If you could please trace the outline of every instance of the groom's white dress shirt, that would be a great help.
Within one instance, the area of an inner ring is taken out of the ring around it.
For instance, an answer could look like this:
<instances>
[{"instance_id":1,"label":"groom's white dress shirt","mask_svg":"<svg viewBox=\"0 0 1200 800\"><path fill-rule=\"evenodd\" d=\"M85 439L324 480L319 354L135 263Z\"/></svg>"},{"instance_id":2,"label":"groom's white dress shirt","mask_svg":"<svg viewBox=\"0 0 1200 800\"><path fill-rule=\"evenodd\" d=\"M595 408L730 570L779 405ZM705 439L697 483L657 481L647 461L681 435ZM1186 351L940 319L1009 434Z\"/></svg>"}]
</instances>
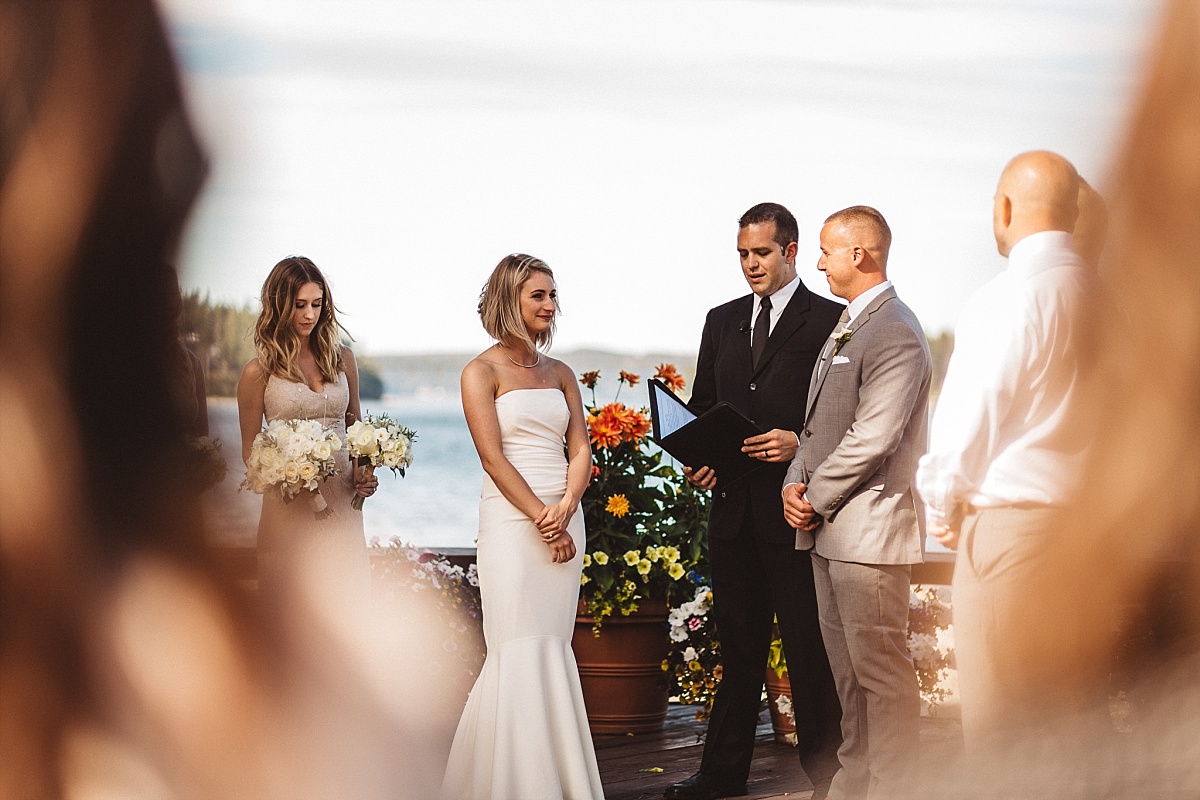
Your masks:
<instances>
[{"instance_id":1,"label":"groom's white dress shirt","mask_svg":"<svg viewBox=\"0 0 1200 800\"><path fill-rule=\"evenodd\" d=\"M932 420L929 451L921 458L915 480L931 524L946 524L965 503L980 508L1025 504L1062 505L1077 486L1090 437L1080 409L1085 393L1079 367L1080 328L1089 302L1097 296L1094 274L1074 252L1070 233L1040 232L1022 239L1011 249L1007 269L987 283L966 305L956 328L954 350Z\"/></svg>"}]
</instances>

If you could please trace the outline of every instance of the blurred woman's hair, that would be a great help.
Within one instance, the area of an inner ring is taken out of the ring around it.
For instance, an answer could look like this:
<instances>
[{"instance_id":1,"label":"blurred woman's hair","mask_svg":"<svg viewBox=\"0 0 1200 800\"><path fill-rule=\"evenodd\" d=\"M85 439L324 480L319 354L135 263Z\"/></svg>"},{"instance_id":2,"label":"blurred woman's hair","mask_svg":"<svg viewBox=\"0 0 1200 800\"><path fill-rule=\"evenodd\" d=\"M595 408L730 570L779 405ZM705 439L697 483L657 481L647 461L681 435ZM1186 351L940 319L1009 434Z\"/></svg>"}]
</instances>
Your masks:
<instances>
[{"instance_id":1,"label":"blurred woman's hair","mask_svg":"<svg viewBox=\"0 0 1200 800\"><path fill-rule=\"evenodd\" d=\"M324 383L336 383L338 373L346 370L338 338L338 331L348 334L337 320L336 309L328 283L322 273L310 259L302 256L289 256L276 264L264 282L261 293L261 311L254 327L253 338L259 361L268 374L296 382L306 381L299 367L301 340L293 324L297 297L304 284L315 283L322 289L323 299L317 323L309 336L309 342Z\"/></svg>"},{"instance_id":2,"label":"blurred woman's hair","mask_svg":"<svg viewBox=\"0 0 1200 800\"><path fill-rule=\"evenodd\" d=\"M536 339L530 336L522 319L520 301L522 287L536 273L543 273L554 283L554 277L550 268L541 260L529 255L517 253L505 256L494 269L484 287L479 299L478 310L484 328L490 336L505 346L523 342L538 349L547 349L551 344L555 330L555 322L560 310L559 303L555 301L555 317L546 331L537 333Z\"/></svg>"}]
</instances>

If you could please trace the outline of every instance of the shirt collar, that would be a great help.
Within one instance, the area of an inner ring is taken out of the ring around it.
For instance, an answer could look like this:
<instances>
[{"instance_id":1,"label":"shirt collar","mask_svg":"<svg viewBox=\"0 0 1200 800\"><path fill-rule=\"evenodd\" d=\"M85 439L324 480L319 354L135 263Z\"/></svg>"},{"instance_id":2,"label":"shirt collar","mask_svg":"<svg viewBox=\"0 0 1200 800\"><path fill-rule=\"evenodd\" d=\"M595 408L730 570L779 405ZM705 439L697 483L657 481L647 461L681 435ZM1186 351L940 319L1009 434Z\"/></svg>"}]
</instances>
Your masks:
<instances>
[{"instance_id":1,"label":"shirt collar","mask_svg":"<svg viewBox=\"0 0 1200 800\"><path fill-rule=\"evenodd\" d=\"M886 280L881 283L872 287L861 294L851 301L848 307L849 320L847 324L852 324L871 302L877 297L892 286L891 280Z\"/></svg>"},{"instance_id":2,"label":"shirt collar","mask_svg":"<svg viewBox=\"0 0 1200 800\"><path fill-rule=\"evenodd\" d=\"M800 279L798 274L788 283L769 296L771 299L771 306L773 315L777 315L781 313L797 290L800 284ZM754 318L756 318L761 304L761 299L757 294L753 294L753 312Z\"/></svg>"},{"instance_id":3,"label":"shirt collar","mask_svg":"<svg viewBox=\"0 0 1200 800\"><path fill-rule=\"evenodd\" d=\"M1027 236L1015 244L1010 250L1008 264L1010 270L1036 269L1039 265L1044 266L1052 266L1051 262L1043 264L1040 255L1052 250L1067 249L1074 253L1073 238L1070 233L1059 231L1042 231Z\"/></svg>"}]
</instances>

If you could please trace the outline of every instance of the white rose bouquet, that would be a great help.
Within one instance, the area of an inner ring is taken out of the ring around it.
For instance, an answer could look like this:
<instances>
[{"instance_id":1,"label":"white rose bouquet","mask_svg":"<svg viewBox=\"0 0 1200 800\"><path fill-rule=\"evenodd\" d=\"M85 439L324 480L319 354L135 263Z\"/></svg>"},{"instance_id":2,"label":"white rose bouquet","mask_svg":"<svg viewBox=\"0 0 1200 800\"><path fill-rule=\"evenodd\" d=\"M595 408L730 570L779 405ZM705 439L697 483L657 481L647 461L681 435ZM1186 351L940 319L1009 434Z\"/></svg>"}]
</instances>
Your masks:
<instances>
[{"instance_id":1,"label":"white rose bouquet","mask_svg":"<svg viewBox=\"0 0 1200 800\"><path fill-rule=\"evenodd\" d=\"M337 434L313 420L290 420L273 420L256 436L252 445L246 478L242 486L259 494L278 493L284 501L290 501L303 492L307 493L315 516L320 519L334 513L321 494L318 482L336 473L335 455L344 445Z\"/></svg>"},{"instance_id":2,"label":"white rose bouquet","mask_svg":"<svg viewBox=\"0 0 1200 800\"><path fill-rule=\"evenodd\" d=\"M401 425L385 414L367 416L351 425L347 430L349 457L370 476L377 467L389 468L403 476L413 460L412 443L417 435L415 431ZM365 498L356 493L351 502L353 508L362 510Z\"/></svg>"}]
</instances>

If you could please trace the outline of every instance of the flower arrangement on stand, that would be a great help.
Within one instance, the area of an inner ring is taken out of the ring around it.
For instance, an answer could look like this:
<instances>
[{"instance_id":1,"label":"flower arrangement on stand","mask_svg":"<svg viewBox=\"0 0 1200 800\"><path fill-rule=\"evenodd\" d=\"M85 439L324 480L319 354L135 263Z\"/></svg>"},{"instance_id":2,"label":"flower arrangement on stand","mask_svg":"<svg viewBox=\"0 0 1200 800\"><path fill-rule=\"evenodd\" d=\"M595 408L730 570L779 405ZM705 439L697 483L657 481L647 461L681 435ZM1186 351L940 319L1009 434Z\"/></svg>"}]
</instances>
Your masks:
<instances>
[{"instance_id":1,"label":"flower arrangement on stand","mask_svg":"<svg viewBox=\"0 0 1200 800\"><path fill-rule=\"evenodd\" d=\"M916 584L910 590L907 644L917 677L924 713L933 715L938 707L953 691L945 685L945 680L954 664L951 616L951 608L943 596L949 592L947 588ZM775 638L772 642L767 666L781 676L787 671L780 638ZM779 710L794 720L790 697L780 696L776 702Z\"/></svg>"},{"instance_id":2,"label":"flower arrangement on stand","mask_svg":"<svg viewBox=\"0 0 1200 800\"><path fill-rule=\"evenodd\" d=\"M434 619L427 629L440 632L443 639L430 648L425 668L431 672L441 672L449 668L458 673L453 676L465 695L480 671L484 656L481 603L476 565L472 563L467 569L452 563L446 556L422 550L394 539L384 544L375 539L371 544L372 583L376 601L385 604L414 604Z\"/></svg>"},{"instance_id":3,"label":"flower arrangement on stand","mask_svg":"<svg viewBox=\"0 0 1200 800\"><path fill-rule=\"evenodd\" d=\"M587 551L581 583L581 604L593 619L594 634L598 635L605 619L616 613L625 617L636 611L644 600L676 600L684 591L690 599L694 584L682 579L704 566L704 525L707 509L707 496L695 490L649 440L651 425L647 409L631 408L618 401L622 386L637 386L641 376L625 371L619 373L617 393L612 402L601 406L594 398L599 371L583 373L579 381L593 393L587 408L587 422L593 453L592 480L581 501L587 533ZM654 375L676 390L686 384L673 365L661 364Z\"/></svg>"},{"instance_id":4,"label":"flower arrangement on stand","mask_svg":"<svg viewBox=\"0 0 1200 800\"><path fill-rule=\"evenodd\" d=\"M694 571L688 577L694 588L694 596L669 612L671 643L667 661L663 664L672 683L673 694L679 703L699 706L695 714L696 720L706 720L711 712L716 688L722 677L719 644L715 636L715 627L709 617L712 609L712 590Z\"/></svg>"},{"instance_id":5,"label":"flower arrangement on stand","mask_svg":"<svg viewBox=\"0 0 1200 800\"><path fill-rule=\"evenodd\" d=\"M950 591L945 587L928 586L917 584L910 590L908 646L916 671L925 712L932 714L951 692L943 682L954 665L951 613L951 608L945 597Z\"/></svg>"}]
</instances>

